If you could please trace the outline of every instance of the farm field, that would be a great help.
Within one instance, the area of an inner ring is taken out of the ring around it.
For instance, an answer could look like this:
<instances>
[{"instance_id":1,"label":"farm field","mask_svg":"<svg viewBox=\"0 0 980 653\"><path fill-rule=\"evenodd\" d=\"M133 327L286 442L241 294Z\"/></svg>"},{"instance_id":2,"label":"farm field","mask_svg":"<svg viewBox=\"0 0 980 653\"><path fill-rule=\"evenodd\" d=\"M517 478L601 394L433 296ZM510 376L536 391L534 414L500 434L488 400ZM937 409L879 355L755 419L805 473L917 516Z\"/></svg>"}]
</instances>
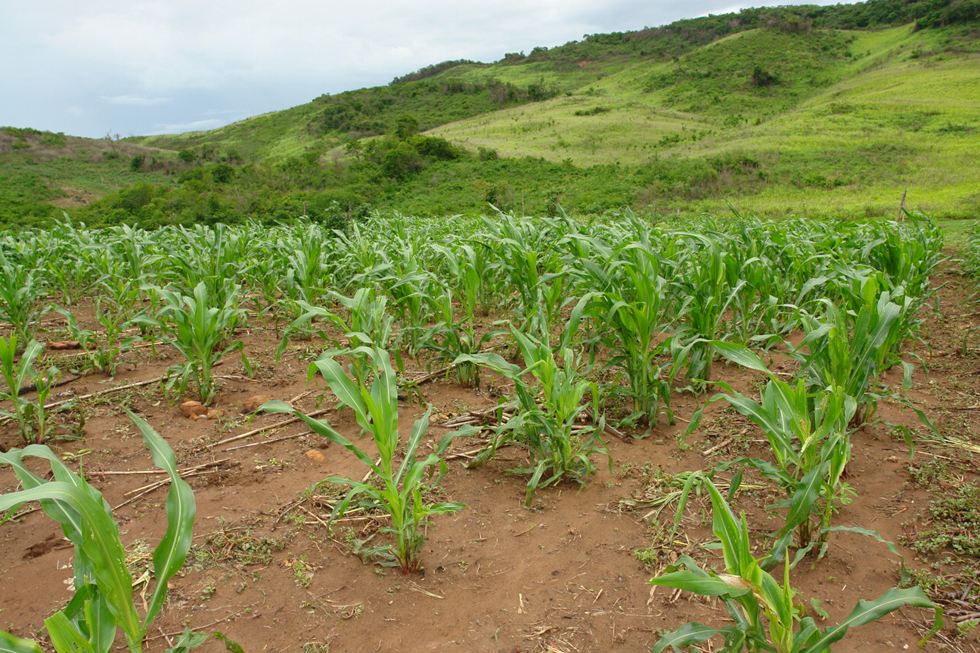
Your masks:
<instances>
[{"instance_id":1,"label":"farm field","mask_svg":"<svg viewBox=\"0 0 980 653\"><path fill-rule=\"evenodd\" d=\"M978 651L977 522L977 327L974 239L960 254L943 250L943 233L928 217L906 214L900 222L719 219L649 222L627 214L589 222L509 216L431 220L377 214L336 233L315 225L90 230L70 224L0 234L0 366L6 379L0 442L6 462L29 443L42 442L105 498L117 527L139 620L161 600L162 612L127 643L131 650L162 651L175 646L183 630L222 633L248 651L650 651L670 631L712 651L691 622L776 641L779 615L810 647L827 641L862 599L871 614L832 645L835 651L912 650L933 628L936 606L943 607L943 627L923 646L926 651ZM68 605L80 555L56 521L30 503L15 502L0 525L0 628L52 651L44 621ZM186 560L164 596L155 592L153 553L168 527L168 476L143 442L154 442L124 408L162 436L193 493L196 515ZM25 478L1 466L0 491L8 498ZM25 457L26 469L50 480L51 462ZM769 590L790 584L798 617ZM68 615L87 637L94 616ZM110 583L101 575L83 591L105 593ZM219 651L226 645L213 636L198 650ZM128 647L121 628L115 649Z\"/></svg>"}]
</instances>

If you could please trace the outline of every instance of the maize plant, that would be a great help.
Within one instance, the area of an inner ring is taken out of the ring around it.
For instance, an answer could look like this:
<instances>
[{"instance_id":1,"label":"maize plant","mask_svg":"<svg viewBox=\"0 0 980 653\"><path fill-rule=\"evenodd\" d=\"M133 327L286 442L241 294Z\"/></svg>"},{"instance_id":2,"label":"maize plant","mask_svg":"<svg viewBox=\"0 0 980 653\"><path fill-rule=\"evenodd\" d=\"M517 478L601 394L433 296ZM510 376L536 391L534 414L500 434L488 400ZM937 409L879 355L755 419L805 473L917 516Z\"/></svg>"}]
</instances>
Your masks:
<instances>
[{"instance_id":1,"label":"maize plant","mask_svg":"<svg viewBox=\"0 0 980 653\"><path fill-rule=\"evenodd\" d=\"M182 395L193 382L201 402L209 405L218 393L212 368L226 355L236 351L240 352L246 369L251 369L248 360L245 356L243 343L239 340L230 340L240 317L246 312L238 307L238 286L234 286L225 296L224 303L216 305L205 283L201 282L194 289L193 295L187 296L175 291L159 288L150 288L162 299L163 305L154 318L140 317L134 319L133 323L158 327L161 331L161 341L172 346L184 357L185 361L175 367L179 391Z\"/></svg>"},{"instance_id":2,"label":"maize plant","mask_svg":"<svg viewBox=\"0 0 980 653\"><path fill-rule=\"evenodd\" d=\"M199 285L204 284L208 296L215 305L225 306L233 297L236 307L241 287L235 281L243 271L245 263L251 259L251 243L242 232L220 223L212 228L197 223L190 230L182 226L178 227L178 239L169 245L166 258L175 274L170 274L166 279L184 291L194 293Z\"/></svg>"},{"instance_id":3,"label":"maize plant","mask_svg":"<svg viewBox=\"0 0 980 653\"><path fill-rule=\"evenodd\" d=\"M103 327L101 339L93 331L79 327L73 315L69 311L56 307L55 311L66 317L67 329L72 338L78 341L92 369L108 376L115 376L120 356L131 349L141 338L137 335L125 336L133 322L125 318L126 310L112 306L103 310L102 298L97 298L94 311L96 320Z\"/></svg>"},{"instance_id":4,"label":"maize plant","mask_svg":"<svg viewBox=\"0 0 980 653\"><path fill-rule=\"evenodd\" d=\"M350 506L356 506L369 511L379 509L391 518L391 525L379 531L393 535L395 544L364 548L365 553L385 565L396 565L406 574L421 568L421 554L425 539L425 530L432 515L457 512L466 506L455 502L427 502L422 495L428 484L437 485L448 468L441 458L454 437L472 434L476 429L470 427L445 435L431 452L421 460L416 457L429 423L431 407L414 424L398 465L395 461L399 454L397 380L387 352L377 347L361 347L352 354L371 361L369 384L349 378L333 356L325 354L310 366L309 381L319 371L342 405L352 409L361 428L372 435L378 451L378 460L352 443L325 421L314 419L280 401L267 402L262 409L269 412L291 412L302 419L314 432L344 447L370 468L371 476L363 481L334 476L328 477L326 481L350 487L344 499L335 506L332 518L341 518ZM439 468L439 475L432 481L435 468Z\"/></svg>"},{"instance_id":5,"label":"maize plant","mask_svg":"<svg viewBox=\"0 0 980 653\"><path fill-rule=\"evenodd\" d=\"M679 651L721 635L724 641L721 648L711 649L728 653L760 653L764 651L779 653L826 653L830 646L844 637L849 629L873 622L906 605L934 611L933 626L920 645L943 626L943 609L932 602L919 587L889 590L874 601L861 601L841 624L820 629L812 617L801 614L796 598L798 594L790 585L791 564L785 560L782 586L753 555L753 544L744 513L737 519L725 499L711 481L704 477L697 479L708 490L713 510L712 530L720 542L724 563L724 574L705 571L689 556L681 556L677 564L668 566L666 573L652 579L650 584L689 591L699 595L720 597L732 623L719 629L693 622L663 636L653 647L652 653L661 653L669 648Z\"/></svg>"},{"instance_id":6,"label":"maize plant","mask_svg":"<svg viewBox=\"0 0 980 653\"><path fill-rule=\"evenodd\" d=\"M891 292L879 292L874 277L866 279L861 285L860 306L852 311L842 311L829 300L821 299L817 304L823 308L822 319L804 314L803 325L807 335L791 355L802 363L800 373L806 377L808 386L817 388L839 386L856 404L854 419L857 426L868 420L875 414L879 397L875 383L881 373L895 364L903 364L907 384L910 379L912 366L900 360L898 353L906 333L903 327L906 316L911 312L911 301L902 295L900 289L895 297L900 303L896 303Z\"/></svg>"},{"instance_id":7,"label":"maize plant","mask_svg":"<svg viewBox=\"0 0 980 653\"><path fill-rule=\"evenodd\" d=\"M942 251L944 244L943 232L934 219L905 211L904 218L908 220L899 226L894 223L871 223L877 231L862 251L867 254L868 264L883 273L890 282L890 289L901 284L906 290L907 294L921 303L927 301L934 292L930 285L930 278L944 257Z\"/></svg>"},{"instance_id":8,"label":"maize plant","mask_svg":"<svg viewBox=\"0 0 980 653\"><path fill-rule=\"evenodd\" d=\"M480 353L483 347L495 337L506 332L499 330L490 330L477 337L472 312L460 319L455 318L453 303L453 292L448 288L443 288L428 298L432 312L439 321L424 332L419 342L420 349L435 351L434 363L452 364L453 372L462 387L479 387L480 381L479 367L474 361L458 361L459 355Z\"/></svg>"},{"instance_id":9,"label":"maize plant","mask_svg":"<svg viewBox=\"0 0 980 653\"><path fill-rule=\"evenodd\" d=\"M678 314L681 325L677 330L671 346L671 351L675 364L685 360L687 368L687 376L695 390L702 391L710 377L710 368L715 356L713 342L723 337L722 326L724 317L731 304L735 301L746 282L741 279L735 287L729 287L725 274L725 260L726 254L718 240L701 234L685 234L702 245L701 250L692 252L692 257L685 272L672 280L673 294L679 302Z\"/></svg>"},{"instance_id":10,"label":"maize plant","mask_svg":"<svg viewBox=\"0 0 980 653\"><path fill-rule=\"evenodd\" d=\"M842 478L851 453L850 424L857 405L839 385L810 390L801 378L794 384L784 382L768 370L764 363L748 349L740 345L716 342L716 349L730 360L750 369L765 373L769 378L758 403L721 382L716 384L728 393L715 395L707 403L723 400L760 427L769 443L775 462L743 457L720 465L719 471L736 464L747 464L757 469L765 477L779 485L786 498L775 506L788 508L786 521L776 534L777 541L771 558L774 564L781 560L795 531L798 548L808 549L819 544L821 556L826 548L826 540L832 517L840 506L851 502L855 492ZM700 422L703 407L697 410L688 429L689 434Z\"/></svg>"},{"instance_id":11,"label":"maize plant","mask_svg":"<svg viewBox=\"0 0 980 653\"><path fill-rule=\"evenodd\" d=\"M0 496L0 510L8 510L29 501L39 501L44 512L60 524L65 535L74 545L74 594L67 606L45 620L44 625L56 653L108 653L112 648L118 629L122 628L130 653L141 653L148 629L163 607L169 580L181 569L190 547L195 513L194 495L189 485L177 473L175 456L164 440L142 419L126 411L139 429L156 465L168 473L171 487L166 500L167 528L152 557L155 585L149 597L137 602L133 593L133 580L125 562L125 551L108 504L99 492L71 470L46 446L34 445L0 454L0 464L10 464L24 489ZM33 641L16 638L0 630L0 650L15 653L41 653L41 647ZM28 470L24 458L38 458L49 462L54 481L49 481ZM187 642L204 643L201 638L192 638L187 630L180 641L186 648ZM142 618L137 610L138 604L146 609Z\"/></svg>"},{"instance_id":12,"label":"maize plant","mask_svg":"<svg viewBox=\"0 0 980 653\"><path fill-rule=\"evenodd\" d=\"M492 250L500 262L501 269L508 275L510 284L516 292L518 300L517 308L522 324L526 325L543 314L548 325L555 323L555 318L563 306L572 299L561 300L565 275L558 252L550 246L549 240L556 240L555 234L547 228L540 228L528 221L520 221L508 216L501 216L500 223L484 219L484 224L489 233L484 245ZM545 303L545 297L551 300Z\"/></svg>"},{"instance_id":13,"label":"maize plant","mask_svg":"<svg viewBox=\"0 0 980 653\"><path fill-rule=\"evenodd\" d=\"M658 260L647 247L633 243L623 247L612 257L604 268L592 267L588 279L589 285L602 289L584 296L587 313L599 327L599 342L610 351L605 367L616 370L629 381L625 393L632 402L633 412L627 421L637 421L654 427L662 410L669 424L673 419L670 402L672 376L669 364L661 364L658 359L671 348L672 335L668 333L668 316L667 283L660 274ZM621 386L613 383L609 391L614 391Z\"/></svg>"},{"instance_id":14,"label":"maize plant","mask_svg":"<svg viewBox=\"0 0 980 653\"><path fill-rule=\"evenodd\" d=\"M86 294L98 281L87 259L82 253L96 247L93 238L94 231L86 229L83 223L79 229L67 219L63 222L57 222L48 232L53 242L51 249L46 259L43 271L51 286L59 290L63 301L69 305Z\"/></svg>"},{"instance_id":15,"label":"maize plant","mask_svg":"<svg viewBox=\"0 0 980 653\"><path fill-rule=\"evenodd\" d=\"M322 339L332 343L334 353L344 350L350 358L350 369L356 380L365 384L372 367L371 361L359 353L364 346L385 349L390 345L393 335L394 319L387 311L387 297L377 294L374 288L362 287L350 298L331 291L329 297L340 304L341 308L346 310L346 320L341 311L311 305L302 301L296 302L303 313L285 330L277 352L277 361L281 358L291 336L295 333L315 333ZM342 342L324 329L308 326L316 317L324 320L343 336L346 342ZM396 360L401 367L400 358L396 355Z\"/></svg>"},{"instance_id":16,"label":"maize plant","mask_svg":"<svg viewBox=\"0 0 980 653\"><path fill-rule=\"evenodd\" d=\"M413 266L413 268L382 276L378 280L378 285L391 301L393 316L400 326L398 334L398 349L406 349L411 357L417 357L421 348L420 344L425 325L432 319L429 299L433 287L438 284L432 275Z\"/></svg>"},{"instance_id":17,"label":"maize plant","mask_svg":"<svg viewBox=\"0 0 980 653\"><path fill-rule=\"evenodd\" d=\"M17 265L0 257L0 319L8 323L20 342L26 344L32 337L34 327L48 309L37 309L37 302L43 295L31 269L25 265Z\"/></svg>"},{"instance_id":18,"label":"maize plant","mask_svg":"<svg viewBox=\"0 0 980 653\"><path fill-rule=\"evenodd\" d=\"M504 376L515 384L516 414L497 427L489 448L473 462L478 466L492 457L500 446L513 443L526 448L532 456L531 467L514 470L514 473L529 475L524 506L530 507L537 489L568 480L583 483L596 469L590 458L595 454L605 454L611 469L612 458L601 436L605 424L604 417L580 429L575 428L576 421L589 407L581 403L588 392L598 404L599 391L596 384L583 378L579 368L580 364L571 348L563 347L558 351L559 365L547 341L538 341L511 327L512 336L516 339L525 364L524 370L493 353L458 356L456 363L471 362L484 366ZM525 379L530 374L537 382L532 384Z\"/></svg>"},{"instance_id":19,"label":"maize plant","mask_svg":"<svg viewBox=\"0 0 980 653\"><path fill-rule=\"evenodd\" d=\"M482 316L489 316L491 309L501 304L500 272L501 268L500 261L492 260L488 246L465 244L452 248L437 243L432 245L433 250L442 255L447 270L446 281L454 289L471 321L478 311Z\"/></svg>"},{"instance_id":20,"label":"maize plant","mask_svg":"<svg viewBox=\"0 0 980 653\"><path fill-rule=\"evenodd\" d=\"M294 249L286 254L287 266L285 279L281 289L293 300L300 299L311 304L319 303L328 289L333 285L335 263L332 259L332 237L316 225L305 224L296 228L295 232L298 237L292 242ZM269 279L271 275L255 275L261 280ZM271 287L266 291L268 296L272 294Z\"/></svg>"},{"instance_id":21,"label":"maize plant","mask_svg":"<svg viewBox=\"0 0 980 653\"><path fill-rule=\"evenodd\" d=\"M35 369L34 363L45 347L35 340L29 341L18 360L16 351L18 347L17 336L12 333L9 339L0 338L0 372L7 386L7 392L0 392L0 399L9 400L13 406L11 411L0 410L0 416L17 421L23 440L27 443L39 444L47 437L47 412L44 405L60 374L59 370L53 366L40 372ZM32 390L37 392L37 400L30 400L20 396Z\"/></svg>"}]
</instances>

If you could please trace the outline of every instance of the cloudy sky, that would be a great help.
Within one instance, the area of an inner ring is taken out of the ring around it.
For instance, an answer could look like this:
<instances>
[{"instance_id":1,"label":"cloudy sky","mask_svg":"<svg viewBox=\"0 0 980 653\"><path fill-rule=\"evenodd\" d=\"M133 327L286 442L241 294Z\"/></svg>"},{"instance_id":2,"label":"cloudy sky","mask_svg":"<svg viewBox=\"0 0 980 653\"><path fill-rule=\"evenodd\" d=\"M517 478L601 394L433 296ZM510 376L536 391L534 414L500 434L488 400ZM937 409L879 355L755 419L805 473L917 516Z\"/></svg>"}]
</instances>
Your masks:
<instances>
[{"instance_id":1,"label":"cloudy sky","mask_svg":"<svg viewBox=\"0 0 980 653\"><path fill-rule=\"evenodd\" d=\"M698 16L738 10L737 0L427 0L412 2L400 0L88 0L23 0L4 2L0 34L0 126L30 127L88 137L141 135L211 129L242 118L305 103L322 94L386 84L393 78L448 59L499 60L506 53L560 45L593 33L634 30Z\"/></svg>"}]
</instances>

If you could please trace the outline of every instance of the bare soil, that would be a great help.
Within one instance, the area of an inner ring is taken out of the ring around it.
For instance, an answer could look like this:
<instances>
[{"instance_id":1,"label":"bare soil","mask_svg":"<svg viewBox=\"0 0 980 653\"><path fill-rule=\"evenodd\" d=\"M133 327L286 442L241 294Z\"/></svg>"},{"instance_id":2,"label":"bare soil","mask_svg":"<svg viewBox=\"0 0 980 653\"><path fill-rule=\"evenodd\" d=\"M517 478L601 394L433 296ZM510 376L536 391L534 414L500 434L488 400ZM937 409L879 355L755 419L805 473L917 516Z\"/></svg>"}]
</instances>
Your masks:
<instances>
[{"instance_id":1,"label":"bare soil","mask_svg":"<svg viewBox=\"0 0 980 653\"><path fill-rule=\"evenodd\" d=\"M225 415L217 420L188 420L157 383L81 402L85 420L81 440L49 443L92 481L114 508L122 539L132 552L134 578L146 569L147 553L163 534L165 489L139 490L159 478L136 430L120 410L123 405L138 411L176 450L180 468L211 464L203 474L187 478L195 491L198 511L193 551L147 641L146 651L161 651L185 627L226 633L248 652L557 651L648 652L661 633L691 620L721 626L727 618L721 603L663 589L652 592L648 580L682 551L714 564L718 553L702 548L711 538L706 505L689 506L682 532L663 543L649 506L665 474L712 467L744 453L766 456L760 431L719 402L708 409L702 426L682 448L678 440L699 401L689 394L674 395L677 423L628 442L607 436L614 468L604 467L583 487L571 485L539 491L534 509L523 509L525 479L506 473L526 461L520 449L505 449L486 467L468 471L465 458L454 458L437 496L468 505L457 514L435 517L427 533L423 573L409 575L363 562L349 550L352 541L378 528L380 521L361 516L327 527L329 488L315 488L328 474L362 478L366 469L348 452L306 432L300 423L223 444L229 437L285 419L279 414L240 415L242 401L256 393L287 401L306 392L306 370L318 343L295 343L278 365L273 358L280 335L274 325L255 320L241 334L248 356L259 363L255 378L245 378L236 358L225 361L217 406ZM980 325L967 281L949 266L933 282L941 287L938 311L927 311L923 342L910 344L907 359L917 364L910 398L923 408L941 431L977 443L980 355L974 338L962 344L968 329ZM44 619L68 602L73 551L53 521L25 505L19 517L0 525L0 626L21 637L40 636ZM835 524L873 529L893 543L915 534L940 486L923 487L912 482L907 446L889 425L865 425L855 435L848 479L858 496L836 516ZM835 533L826 558L804 560L793 573L793 585L806 598L818 599L829 614L828 626L846 617L859 599L872 599L898 584L899 560L871 537ZM930 614L907 609L850 632L834 651L910 650L916 648ZM488 388L465 390L441 380L420 385L422 397L435 411L428 438L434 442L448 430L437 422L467 411L493 407L499 399ZM128 354L115 380L91 374L57 390L80 395L160 377L174 360L167 351L143 348ZM927 561L899 546L910 566L950 580L949 594L968 598L960 605L947 601L951 616L980 612L963 573L975 569L975 560L947 552ZM763 544L780 519L765 508L776 498L771 488L741 493L738 503ZM975 480L978 467L963 450L919 443L913 469L935 459L947 462L963 482ZM924 650L978 650L977 636L960 634L951 620ZM758 378L717 362L714 376L750 392ZM921 433L916 415L886 401L879 417ZM323 417L368 451L349 414L331 410ZM402 404L401 427L406 435L423 408L416 399ZM319 390L297 402L308 412L330 404ZM23 446L13 425L0 428L0 446ZM477 437L454 443L450 453L473 451L483 442ZM0 470L0 492L16 490L16 478L8 469ZM56 341L65 335L55 323L42 336ZM200 651L221 651L224 645L212 638ZM892 370L886 381L900 387L901 370ZM649 568L633 552L650 548ZM675 515L670 505L659 516L667 524ZM77 423L79 411L58 419Z\"/></svg>"}]
</instances>

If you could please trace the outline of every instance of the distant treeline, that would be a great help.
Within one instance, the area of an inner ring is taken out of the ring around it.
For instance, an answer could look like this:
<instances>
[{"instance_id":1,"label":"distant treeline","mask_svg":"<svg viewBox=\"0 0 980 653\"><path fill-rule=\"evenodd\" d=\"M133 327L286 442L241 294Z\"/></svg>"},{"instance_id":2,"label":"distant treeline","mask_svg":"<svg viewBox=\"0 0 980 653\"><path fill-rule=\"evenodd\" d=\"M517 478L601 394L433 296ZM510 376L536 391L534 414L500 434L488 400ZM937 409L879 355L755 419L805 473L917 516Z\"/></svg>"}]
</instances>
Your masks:
<instances>
[{"instance_id":1,"label":"distant treeline","mask_svg":"<svg viewBox=\"0 0 980 653\"><path fill-rule=\"evenodd\" d=\"M390 85L396 85L414 81L419 81L439 74L457 66L465 64L477 64L477 62L465 59L457 59L430 65L423 67L416 71L393 79Z\"/></svg>"},{"instance_id":2,"label":"distant treeline","mask_svg":"<svg viewBox=\"0 0 980 653\"><path fill-rule=\"evenodd\" d=\"M393 133L400 118L406 115L418 116L420 130L427 130L437 126L506 107L550 99L559 93L559 89L542 81L531 83L523 87L494 79L476 82L440 78L403 81L387 86L323 96L314 101L324 107L309 123L310 132L317 137L332 133L350 139ZM421 71L405 77L422 75Z\"/></svg>"}]
</instances>

